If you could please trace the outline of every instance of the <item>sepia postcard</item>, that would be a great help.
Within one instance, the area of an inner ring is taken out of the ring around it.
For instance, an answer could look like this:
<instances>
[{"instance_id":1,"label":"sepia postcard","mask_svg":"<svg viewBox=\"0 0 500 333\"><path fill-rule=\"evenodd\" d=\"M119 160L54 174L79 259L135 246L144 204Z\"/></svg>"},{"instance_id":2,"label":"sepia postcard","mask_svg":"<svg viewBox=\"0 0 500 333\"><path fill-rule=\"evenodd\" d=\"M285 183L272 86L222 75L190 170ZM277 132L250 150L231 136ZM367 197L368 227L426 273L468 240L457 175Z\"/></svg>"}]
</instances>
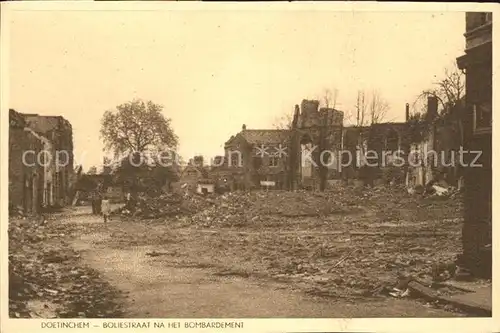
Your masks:
<instances>
[{"instance_id":1,"label":"sepia postcard","mask_svg":"<svg viewBox=\"0 0 500 333\"><path fill-rule=\"evenodd\" d=\"M75 2L8 1L1 4L1 246L1 332L159 331L213 332L500 332L500 323L494 315L495 276L494 197L493 110L497 63L494 59L499 13L496 5L467 3L281 2L234 3L119 1Z\"/></svg>"}]
</instances>

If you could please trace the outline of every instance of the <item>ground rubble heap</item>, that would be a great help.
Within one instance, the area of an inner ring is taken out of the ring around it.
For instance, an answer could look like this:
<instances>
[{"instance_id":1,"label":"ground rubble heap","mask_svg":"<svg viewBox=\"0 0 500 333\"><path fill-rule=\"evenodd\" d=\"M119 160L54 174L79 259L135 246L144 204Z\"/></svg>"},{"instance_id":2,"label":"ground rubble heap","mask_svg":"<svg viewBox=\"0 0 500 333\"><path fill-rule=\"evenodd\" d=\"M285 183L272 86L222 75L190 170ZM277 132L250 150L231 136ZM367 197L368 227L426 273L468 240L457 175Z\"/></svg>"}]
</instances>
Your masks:
<instances>
[{"instance_id":1,"label":"ground rubble heap","mask_svg":"<svg viewBox=\"0 0 500 333\"><path fill-rule=\"evenodd\" d=\"M120 307L116 301L120 294L100 277L97 272L85 266L80 264L80 255L72 249L66 241L74 231L70 225L46 223L40 225L38 220L24 219L10 219L9 224L9 316L15 318L77 318L81 317L94 318L116 317L120 315Z\"/></svg>"},{"instance_id":2,"label":"ground rubble heap","mask_svg":"<svg viewBox=\"0 0 500 333\"><path fill-rule=\"evenodd\" d=\"M137 199L133 208L126 205L120 208L116 213L126 216L138 217L144 219L154 219L170 217L175 217L193 214L197 211L201 210L208 205L210 205L209 199L196 194L190 195L183 195L176 193L167 192L156 195L152 195L145 193L139 193Z\"/></svg>"}]
</instances>

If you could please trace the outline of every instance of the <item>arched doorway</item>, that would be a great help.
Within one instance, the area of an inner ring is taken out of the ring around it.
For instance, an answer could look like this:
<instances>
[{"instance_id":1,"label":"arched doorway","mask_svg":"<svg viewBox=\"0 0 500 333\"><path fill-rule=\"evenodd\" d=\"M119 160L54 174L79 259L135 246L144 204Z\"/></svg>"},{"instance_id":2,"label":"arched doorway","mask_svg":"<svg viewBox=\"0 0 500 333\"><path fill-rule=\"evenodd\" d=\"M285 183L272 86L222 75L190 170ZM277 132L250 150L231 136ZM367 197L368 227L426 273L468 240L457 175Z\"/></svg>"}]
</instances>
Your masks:
<instances>
[{"instance_id":1,"label":"arched doorway","mask_svg":"<svg viewBox=\"0 0 500 333\"><path fill-rule=\"evenodd\" d=\"M305 184L311 179L313 166L312 161L312 153L314 149L312 138L309 134L305 134L300 138L301 156L301 166L300 164L302 183Z\"/></svg>"}]
</instances>

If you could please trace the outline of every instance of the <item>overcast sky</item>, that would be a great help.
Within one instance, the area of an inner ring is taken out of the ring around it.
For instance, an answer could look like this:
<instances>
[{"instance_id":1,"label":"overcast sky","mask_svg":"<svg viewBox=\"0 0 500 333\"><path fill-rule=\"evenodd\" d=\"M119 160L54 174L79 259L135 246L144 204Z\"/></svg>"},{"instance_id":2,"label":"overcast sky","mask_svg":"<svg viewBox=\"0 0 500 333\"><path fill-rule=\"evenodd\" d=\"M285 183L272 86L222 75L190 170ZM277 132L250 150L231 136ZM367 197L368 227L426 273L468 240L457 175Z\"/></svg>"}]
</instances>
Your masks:
<instances>
[{"instance_id":1,"label":"overcast sky","mask_svg":"<svg viewBox=\"0 0 500 333\"><path fill-rule=\"evenodd\" d=\"M104 111L135 98L140 98L164 105L164 115L169 117L180 140L180 153L186 159L201 153L207 158L223 153L223 144L245 124L251 129L272 128L276 118L289 112L305 98L319 98L325 88L339 90L337 109L348 112L354 108L357 89L378 90L390 103L389 120L404 121L405 103L414 101L419 92L429 87L464 51L465 13L417 12L398 13L394 12L274 11L54 11L15 11L10 18L10 106L20 112L47 115L62 115L72 123L76 162L83 163L85 170L103 160L102 143L99 137L100 120Z\"/></svg>"}]
</instances>

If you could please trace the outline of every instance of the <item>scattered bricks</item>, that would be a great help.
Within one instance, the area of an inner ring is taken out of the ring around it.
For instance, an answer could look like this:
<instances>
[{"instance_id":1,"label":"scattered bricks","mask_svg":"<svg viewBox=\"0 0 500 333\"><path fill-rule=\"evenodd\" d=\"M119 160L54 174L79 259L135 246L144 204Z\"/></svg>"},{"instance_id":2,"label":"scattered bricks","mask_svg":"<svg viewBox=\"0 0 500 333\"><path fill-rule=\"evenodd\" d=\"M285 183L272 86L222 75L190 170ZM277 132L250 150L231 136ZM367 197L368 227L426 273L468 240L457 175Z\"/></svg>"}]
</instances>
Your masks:
<instances>
[{"instance_id":1,"label":"scattered bricks","mask_svg":"<svg viewBox=\"0 0 500 333\"><path fill-rule=\"evenodd\" d=\"M121 313L116 301L120 294L90 269L84 266L78 266L80 257L65 241L65 235L71 235L73 231L69 229L79 227L72 224L49 224L45 226L41 226L35 223L24 223L11 219L9 223L9 316L20 318L46 317L46 315L31 307L41 298L49 304L57 304L57 317L72 318L76 317L80 311L88 318L120 317ZM44 235L45 242L33 241L35 235Z\"/></svg>"}]
</instances>

